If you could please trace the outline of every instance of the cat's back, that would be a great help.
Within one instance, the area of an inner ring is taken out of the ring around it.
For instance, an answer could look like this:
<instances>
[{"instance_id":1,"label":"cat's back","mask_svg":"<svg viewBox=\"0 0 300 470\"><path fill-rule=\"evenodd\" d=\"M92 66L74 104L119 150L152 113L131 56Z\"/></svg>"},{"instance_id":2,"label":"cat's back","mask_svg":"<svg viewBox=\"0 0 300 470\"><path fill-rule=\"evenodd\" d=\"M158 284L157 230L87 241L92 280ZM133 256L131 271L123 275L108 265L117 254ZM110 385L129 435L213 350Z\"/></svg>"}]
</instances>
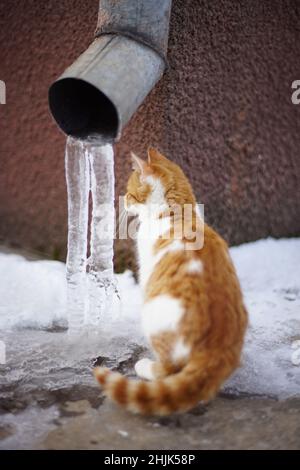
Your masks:
<instances>
[{"instance_id":1,"label":"cat's back","mask_svg":"<svg viewBox=\"0 0 300 470\"><path fill-rule=\"evenodd\" d=\"M237 275L229 252L229 248L227 243L213 228L206 224L204 226L204 238L203 247L197 251L197 255L201 260L206 267L206 271L211 274L218 277L222 277L228 275L235 277L237 280Z\"/></svg>"},{"instance_id":2,"label":"cat's back","mask_svg":"<svg viewBox=\"0 0 300 470\"><path fill-rule=\"evenodd\" d=\"M230 255L228 244L213 228L205 224L204 231L204 243L203 248L198 251L197 255L201 260L203 267L202 273L208 296L214 299L215 304L219 298L222 304L223 310L227 306L233 307L246 311L244 306L242 290L236 270Z\"/></svg>"},{"instance_id":3,"label":"cat's back","mask_svg":"<svg viewBox=\"0 0 300 470\"><path fill-rule=\"evenodd\" d=\"M209 226L205 224L204 231L204 247L196 253L201 259L203 266L203 276L206 293L209 299L210 311L210 315L218 320L215 324L221 324L223 333L228 330L228 338L231 338L230 328L233 328L237 335L243 337L248 321L248 314L244 302L241 288L237 273L230 255L228 245L224 239L214 230ZM235 323L238 325L238 332L234 326ZM226 322L220 321L222 319Z\"/></svg>"}]
</instances>

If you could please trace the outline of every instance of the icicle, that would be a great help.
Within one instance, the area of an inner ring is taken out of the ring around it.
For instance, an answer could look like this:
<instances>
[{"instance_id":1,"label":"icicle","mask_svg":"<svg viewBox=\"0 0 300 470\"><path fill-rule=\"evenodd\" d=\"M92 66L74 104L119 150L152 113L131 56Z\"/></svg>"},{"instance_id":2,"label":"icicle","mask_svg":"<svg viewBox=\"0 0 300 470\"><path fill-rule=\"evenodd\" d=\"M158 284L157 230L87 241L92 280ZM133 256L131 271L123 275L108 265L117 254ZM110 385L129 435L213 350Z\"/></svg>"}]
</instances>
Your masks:
<instances>
[{"instance_id":1,"label":"icicle","mask_svg":"<svg viewBox=\"0 0 300 470\"><path fill-rule=\"evenodd\" d=\"M112 316L118 306L116 300L117 289L115 283L113 269L114 208L114 160L113 149L110 144L100 144L98 140L82 141L68 137L66 147L66 174L68 194L68 245L67 268L67 290L69 333L74 334L82 333L85 325L98 326L101 321L105 324L105 315ZM90 190L92 198L92 208L90 234L90 256L87 261L88 231L89 199Z\"/></svg>"},{"instance_id":2,"label":"icicle","mask_svg":"<svg viewBox=\"0 0 300 470\"><path fill-rule=\"evenodd\" d=\"M88 262L88 288L89 306L86 320L88 324L97 325L102 321L105 315L111 315L114 295L116 291L113 272L113 249L114 227L114 158L112 145L108 144L100 146L96 146L92 144L87 144L87 149L90 163L91 185L91 190L93 206L91 221L91 233L90 248L91 252Z\"/></svg>"},{"instance_id":3,"label":"icicle","mask_svg":"<svg viewBox=\"0 0 300 470\"><path fill-rule=\"evenodd\" d=\"M79 141L68 137L66 145L65 163L66 167L66 177L68 196L68 251L66 267L67 287L67 302L69 330L70 334L79 334L83 328L85 316L86 304L86 266L87 244L88 220L88 204L90 183L89 164L86 152L84 150L84 145Z\"/></svg>"}]
</instances>

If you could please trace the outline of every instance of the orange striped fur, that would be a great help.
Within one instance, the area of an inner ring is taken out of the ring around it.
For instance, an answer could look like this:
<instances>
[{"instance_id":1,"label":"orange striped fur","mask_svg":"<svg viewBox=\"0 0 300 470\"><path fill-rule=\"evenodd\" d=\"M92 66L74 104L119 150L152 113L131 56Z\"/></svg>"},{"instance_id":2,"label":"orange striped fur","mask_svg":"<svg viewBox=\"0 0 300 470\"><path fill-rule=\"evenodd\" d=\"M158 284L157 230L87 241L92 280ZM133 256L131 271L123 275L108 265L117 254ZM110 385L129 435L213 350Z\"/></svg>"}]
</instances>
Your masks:
<instances>
[{"instance_id":1,"label":"orange striped fur","mask_svg":"<svg viewBox=\"0 0 300 470\"><path fill-rule=\"evenodd\" d=\"M156 360L143 359L136 364L136 372L144 380L132 380L105 368L95 368L95 375L106 395L129 410L143 414L163 415L190 409L201 400L208 400L214 397L223 383L239 365L240 358L247 322L247 316L238 279L225 242L212 228L202 222L197 210L195 197L188 181L180 168L151 147L148 152L148 163L133 155L134 171L129 179L126 197L127 210L139 216L141 222L137 241L140 266L140 281L144 296L144 303L142 311L142 326ZM143 230L149 218L154 224L163 223L158 235L143 239ZM191 248L201 230L204 231L204 246L196 249ZM175 207L185 208L187 204L192 207L189 218L184 216L184 211L175 214ZM182 224L186 230L179 238L176 229L178 224Z\"/></svg>"}]
</instances>

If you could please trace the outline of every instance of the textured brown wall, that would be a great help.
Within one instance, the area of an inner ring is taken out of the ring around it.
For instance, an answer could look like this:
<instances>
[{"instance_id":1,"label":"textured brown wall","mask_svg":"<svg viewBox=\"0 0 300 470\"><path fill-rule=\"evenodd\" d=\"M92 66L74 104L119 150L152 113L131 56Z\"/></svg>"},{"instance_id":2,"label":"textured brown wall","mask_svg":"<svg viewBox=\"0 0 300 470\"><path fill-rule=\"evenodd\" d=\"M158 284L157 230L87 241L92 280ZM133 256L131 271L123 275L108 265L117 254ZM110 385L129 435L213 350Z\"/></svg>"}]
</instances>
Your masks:
<instances>
[{"instance_id":1,"label":"textured brown wall","mask_svg":"<svg viewBox=\"0 0 300 470\"><path fill-rule=\"evenodd\" d=\"M122 193L130 167L127 154L132 149L142 156L149 144L154 144L181 165L191 179L199 200L205 204L206 220L219 230L231 244L271 235L279 237L300 234L300 106L291 104L291 82L300 78L300 2L296 0L173 0L169 48L170 70L131 121L116 148L117 194ZM49 115L47 103L48 85L90 44L96 24L98 0L55 0L44 2L37 0L0 0L0 78L7 84L7 105L0 105L0 238L5 241L39 250L54 256L64 256L66 243L66 191L64 177L64 136L60 133Z\"/></svg>"}]
</instances>

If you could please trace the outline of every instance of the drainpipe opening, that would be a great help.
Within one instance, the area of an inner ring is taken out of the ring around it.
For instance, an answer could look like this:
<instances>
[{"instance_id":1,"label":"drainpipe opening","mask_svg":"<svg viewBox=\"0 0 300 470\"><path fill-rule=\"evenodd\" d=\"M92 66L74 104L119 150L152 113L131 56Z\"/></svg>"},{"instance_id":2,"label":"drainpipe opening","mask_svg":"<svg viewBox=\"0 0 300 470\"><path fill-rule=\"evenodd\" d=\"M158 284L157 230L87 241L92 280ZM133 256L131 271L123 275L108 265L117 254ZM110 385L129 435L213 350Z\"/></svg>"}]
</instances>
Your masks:
<instances>
[{"instance_id":1,"label":"drainpipe opening","mask_svg":"<svg viewBox=\"0 0 300 470\"><path fill-rule=\"evenodd\" d=\"M61 129L68 135L78 138L84 139L94 134L99 134L108 139L114 139L118 136L119 123L119 119L116 107L108 97L97 88L89 83L83 80L75 78L62 78L52 84L49 90L49 104L53 117Z\"/></svg>"}]
</instances>

